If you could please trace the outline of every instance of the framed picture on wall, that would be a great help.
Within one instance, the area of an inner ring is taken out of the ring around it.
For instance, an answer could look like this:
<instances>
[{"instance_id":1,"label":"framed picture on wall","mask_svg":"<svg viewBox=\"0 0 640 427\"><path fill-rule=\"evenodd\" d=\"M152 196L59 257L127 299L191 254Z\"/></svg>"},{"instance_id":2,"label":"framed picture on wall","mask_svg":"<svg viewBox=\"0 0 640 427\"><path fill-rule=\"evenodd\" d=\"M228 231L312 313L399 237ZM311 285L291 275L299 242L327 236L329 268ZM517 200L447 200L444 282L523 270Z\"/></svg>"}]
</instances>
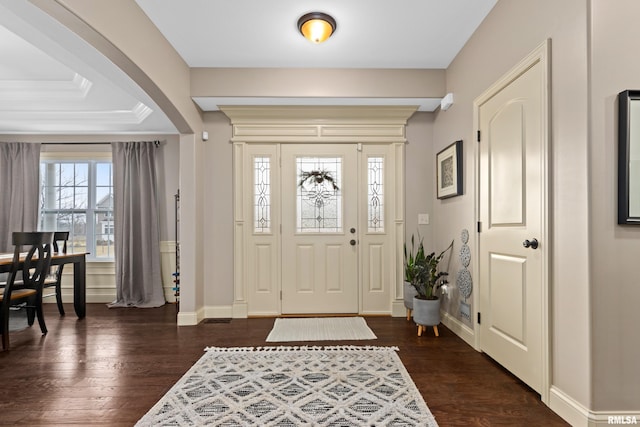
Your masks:
<instances>
[{"instance_id":1,"label":"framed picture on wall","mask_svg":"<svg viewBox=\"0 0 640 427\"><path fill-rule=\"evenodd\" d=\"M442 199L457 196L463 194L462 179L462 139L453 143L439 152L436 157L437 185L437 198Z\"/></svg>"},{"instance_id":2,"label":"framed picture on wall","mask_svg":"<svg viewBox=\"0 0 640 427\"><path fill-rule=\"evenodd\" d=\"M618 95L618 174L618 224L635 225L640 225L640 90L625 90Z\"/></svg>"}]
</instances>

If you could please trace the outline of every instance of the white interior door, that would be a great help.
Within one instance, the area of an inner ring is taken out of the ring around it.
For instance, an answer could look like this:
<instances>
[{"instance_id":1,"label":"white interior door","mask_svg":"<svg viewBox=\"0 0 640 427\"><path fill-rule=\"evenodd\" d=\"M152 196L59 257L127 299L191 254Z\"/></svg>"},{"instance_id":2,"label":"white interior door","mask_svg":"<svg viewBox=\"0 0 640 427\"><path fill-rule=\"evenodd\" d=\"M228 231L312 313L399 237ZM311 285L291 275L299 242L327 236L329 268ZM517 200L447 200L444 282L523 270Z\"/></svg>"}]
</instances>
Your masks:
<instances>
[{"instance_id":1,"label":"white interior door","mask_svg":"<svg viewBox=\"0 0 640 427\"><path fill-rule=\"evenodd\" d=\"M282 314L334 313L358 313L358 280L357 179L358 175L357 148L355 144L333 144L303 145L283 144L281 149L282 249Z\"/></svg>"},{"instance_id":2,"label":"white interior door","mask_svg":"<svg viewBox=\"0 0 640 427\"><path fill-rule=\"evenodd\" d=\"M482 231L479 235L480 279L480 348L537 391L541 393L543 364L544 254L547 242L543 241L544 201L544 149L545 79L545 66L538 61L499 87L478 105L478 120L480 131L480 215Z\"/></svg>"}]
</instances>

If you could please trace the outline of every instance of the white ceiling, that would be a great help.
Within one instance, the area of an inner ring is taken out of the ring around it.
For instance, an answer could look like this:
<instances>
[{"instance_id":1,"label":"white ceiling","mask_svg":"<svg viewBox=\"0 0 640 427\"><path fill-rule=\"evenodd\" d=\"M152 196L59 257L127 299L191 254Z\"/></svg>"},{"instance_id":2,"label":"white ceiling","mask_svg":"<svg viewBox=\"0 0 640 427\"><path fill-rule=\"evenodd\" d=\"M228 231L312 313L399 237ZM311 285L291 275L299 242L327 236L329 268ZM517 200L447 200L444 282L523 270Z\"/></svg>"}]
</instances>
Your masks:
<instances>
[{"instance_id":1,"label":"white ceiling","mask_svg":"<svg viewBox=\"0 0 640 427\"><path fill-rule=\"evenodd\" d=\"M226 1L204 0L135 0L191 67L269 67L392 68L446 68L494 5L497 0L314 0L240 0ZM337 23L337 29L332 37L324 43L315 45L309 42L297 32L297 19L310 11L320 11L332 15Z\"/></svg>"},{"instance_id":2,"label":"white ceiling","mask_svg":"<svg viewBox=\"0 0 640 427\"><path fill-rule=\"evenodd\" d=\"M280 0L272 2L261 0L216 1L212 0L135 0L190 67L383 68L446 68L494 5L497 0L341 0ZM150 98L121 71L83 41L27 1L0 0L0 133L176 133L175 128ZM327 42L317 45L307 42L297 31L297 19L308 11L322 11L330 14L337 20L337 30ZM277 101L300 104L408 103L407 99L289 99ZM233 104L235 99L200 98L195 100L204 110L215 110L218 103ZM432 110L438 106L438 99L422 99L423 110ZM272 103L276 100L262 98L251 100L256 103Z\"/></svg>"}]
</instances>

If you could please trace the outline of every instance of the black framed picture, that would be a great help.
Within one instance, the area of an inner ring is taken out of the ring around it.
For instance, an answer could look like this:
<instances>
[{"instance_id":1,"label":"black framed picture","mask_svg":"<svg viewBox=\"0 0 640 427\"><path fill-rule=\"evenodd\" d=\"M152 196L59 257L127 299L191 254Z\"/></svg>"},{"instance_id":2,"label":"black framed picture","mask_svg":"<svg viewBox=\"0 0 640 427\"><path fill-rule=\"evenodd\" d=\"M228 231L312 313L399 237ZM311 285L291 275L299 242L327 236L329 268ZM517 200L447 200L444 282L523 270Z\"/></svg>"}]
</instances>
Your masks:
<instances>
[{"instance_id":1,"label":"black framed picture","mask_svg":"<svg viewBox=\"0 0 640 427\"><path fill-rule=\"evenodd\" d=\"M625 225L640 225L640 90L626 90L618 94L618 113L618 224Z\"/></svg>"},{"instance_id":2,"label":"black framed picture","mask_svg":"<svg viewBox=\"0 0 640 427\"><path fill-rule=\"evenodd\" d=\"M457 196L463 194L462 171L462 139L453 143L439 152L436 157L437 185L437 198L442 199Z\"/></svg>"}]
</instances>

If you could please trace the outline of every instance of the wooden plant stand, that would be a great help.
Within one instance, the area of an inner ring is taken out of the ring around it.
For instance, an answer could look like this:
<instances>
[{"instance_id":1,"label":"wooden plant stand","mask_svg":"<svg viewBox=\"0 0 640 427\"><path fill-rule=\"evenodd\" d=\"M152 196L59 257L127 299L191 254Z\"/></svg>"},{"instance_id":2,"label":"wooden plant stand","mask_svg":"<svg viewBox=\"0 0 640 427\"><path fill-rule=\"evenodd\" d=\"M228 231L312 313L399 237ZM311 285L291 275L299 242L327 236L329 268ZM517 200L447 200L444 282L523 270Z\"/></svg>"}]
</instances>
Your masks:
<instances>
[{"instance_id":1,"label":"wooden plant stand","mask_svg":"<svg viewBox=\"0 0 640 427\"><path fill-rule=\"evenodd\" d=\"M421 325L417 325L418 327L418 336L422 336L422 333L426 331L427 326ZM436 325L433 326L434 333L436 337L440 337L439 336L438 326Z\"/></svg>"}]
</instances>

